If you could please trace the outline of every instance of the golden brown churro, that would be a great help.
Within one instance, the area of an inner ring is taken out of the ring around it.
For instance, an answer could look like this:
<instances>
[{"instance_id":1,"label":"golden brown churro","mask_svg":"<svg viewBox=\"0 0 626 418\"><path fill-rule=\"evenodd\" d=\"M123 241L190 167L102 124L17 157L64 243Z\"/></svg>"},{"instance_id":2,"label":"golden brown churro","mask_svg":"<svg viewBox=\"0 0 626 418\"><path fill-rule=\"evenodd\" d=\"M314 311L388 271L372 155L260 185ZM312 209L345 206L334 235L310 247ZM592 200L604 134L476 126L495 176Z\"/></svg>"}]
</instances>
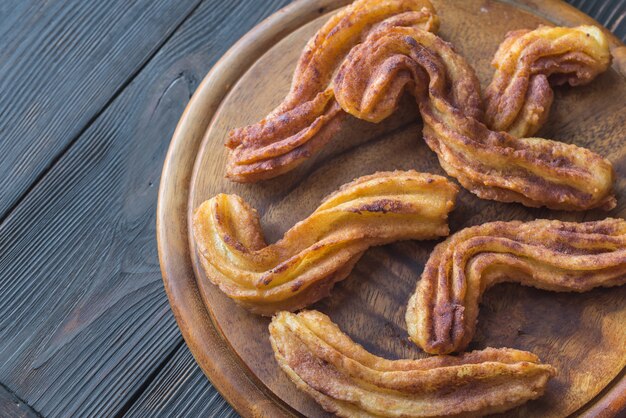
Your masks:
<instances>
[{"instance_id":1,"label":"golden brown churro","mask_svg":"<svg viewBox=\"0 0 626 418\"><path fill-rule=\"evenodd\" d=\"M315 311L304 311L298 314L279 312L270 323L270 340L279 365L297 387L311 396L326 410L343 417L432 417L455 416L472 417L505 411L543 395L548 379L555 374L554 368L541 362L532 353L511 349L488 349L463 354L457 357L438 356L420 360L387 360L371 354L344 334L327 316Z\"/></svg>"},{"instance_id":2,"label":"golden brown churro","mask_svg":"<svg viewBox=\"0 0 626 418\"><path fill-rule=\"evenodd\" d=\"M377 124L394 113L404 92L414 95L424 122L424 138L446 172L479 198L566 210L611 209L617 204L612 192L613 170L610 162L585 148L531 136L546 122L553 97L552 86L566 84L573 86L588 83L610 66L609 43L601 30L590 25L573 28L546 27L509 33L492 61L496 71L486 93L487 111L483 112L479 81L466 60L435 34L439 21L429 0L359 0L335 14L307 44L298 63L288 96L258 124L232 130L226 144L229 149L227 177L237 182L254 182L282 175L319 151L340 128L346 114ZM326 297L336 282L345 279L368 247L409 239L431 239L448 235L447 218L459 189L443 177L411 171L380 172L356 179L328 197L309 217L293 226L278 243L266 245L256 211L237 196L220 194L202 204L194 214L193 227L199 258L208 279L239 304L256 314L271 315L270 340L278 363L293 382L329 412L348 417L471 417L503 412L542 395L555 370L527 351L488 348L454 357L442 355L420 360L387 360L371 354L344 334L326 315L313 311L290 313ZM508 281L547 290L579 292L626 283L626 220L610 219L582 224L544 220L529 222L494 222L462 230L435 247L405 313L410 338L430 354L445 354L465 349L474 335L481 295L492 285Z\"/></svg>"},{"instance_id":3,"label":"golden brown churro","mask_svg":"<svg viewBox=\"0 0 626 418\"><path fill-rule=\"evenodd\" d=\"M438 154L440 164L449 175L456 177L463 186L482 198L507 202L519 202L529 206L546 206L553 209L582 210L598 207L609 209L615 206L615 199L611 194L614 170L608 161L586 149L571 145L539 138L516 138L504 132L493 132L480 122L480 95L479 84L470 66L449 44L431 33L412 27L382 27L371 32L364 42L354 47L342 65L335 79L335 96L342 108L356 117L374 122L380 121L392 113L399 96L405 89L416 96L424 123L424 137L430 148Z\"/></svg>"},{"instance_id":4,"label":"golden brown churro","mask_svg":"<svg viewBox=\"0 0 626 418\"><path fill-rule=\"evenodd\" d=\"M504 132L493 132L482 123L480 87L472 69L447 43L427 32L436 30L438 22L432 6L426 1L386 1L360 0L335 15L306 46L295 74L290 93L282 104L258 124L233 131L227 145L231 149L227 171L230 178L237 181L255 181L276 176L292 169L327 143L338 129L344 112L371 122L380 122L394 111L405 88L416 96L425 123L424 136L429 146L437 153L442 167L465 187L482 198L566 210L584 210L597 207L609 209L616 205L612 195L613 171L609 162L591 151L572 145L539 138L518 138ZM494 59L498 69L488 92L488 119L494 126L509 129L514 133L528 133L536 131L546 118L551 98L548 80L556 84L567 82L573 85L587 82L606 69L610 61L606 39L601 31L591 26L576 28L541 28L534 31L519 31L509 36ZM333 83L330 78L345 57Z\"/></svg>"},{"instance_id":5,"label":"golden brown churro","mask_svg":"<svg viewBox=\"0 0 626 418\"><path fill-rule=\"evenodd\" d=\"M425 30L437 31L439 21L429 0L358 0L336 14L310 39L303 51L294 74L291 89L284 101L265 118L256 124L231 131L226 146L230 149L227 167L227 177L237 182L254 182L275 177L292 169L317 152L330 140L340 127L344 113L335 100L331 82L333 74L352 47L363 40L369 31L379 26L414 26Z\"/></svg>"},{"instance_id":6,"label":"golden brown churro","mask_svg":"<svg viewBox=\"0 0 626 418\"><path fill-rule=\"evenodd\" d=\"M546 120L553 100L553 92L551 86L567 84L574 86L587 84L599 74L607 70L611 62L611 58L607 39L599 28L587 25L572 28L558 27L541 27L535 30L521 30L510 32L495 54L492 64L496 70L492 82L486 90L486 122L490 128L499 131L506 131L515 137L523 137L535 134Z\"/></svg>"},{"instance_id":7,"label":"golden brown churro","mask_svg":"<svg viewBox=\"0 0 626 418\"><path fill-rule=\"evenodd\" d=\"M546 290L566 292L584 292L596 287L610 287L626 283L626 220L609 218L601 221L578 223L547 220L538 220L530 222L494 222L464 229L454 234L436 247L430 257L414 294L409 301L406 315L407 327L411 339L429 353L444 354L464 350L474 335L481 295L490 287L501 282L514 282Z\"/></svg>"},{"instance_id":8,"label":"golden brown churro","mask_svg":"<svg viewBox=\"0 0 626 418\"><path fill-rule=\"evenodd\" d=\"M443 177L411 171L379 172L360 178L344 186L325 200L309 217L295 225L275 244L265 245L257 213L238 196L221 194L203 203L196 211L193 221L194 235L202 265L208 278L228 296L255 313L269 315L279 310L291 310L301 308L326 296L335 283L346 278L359 258L369 247L401 240L432 239L448 235L447 215L453 209L458 187Z\"/></svg>"}]
</instances>

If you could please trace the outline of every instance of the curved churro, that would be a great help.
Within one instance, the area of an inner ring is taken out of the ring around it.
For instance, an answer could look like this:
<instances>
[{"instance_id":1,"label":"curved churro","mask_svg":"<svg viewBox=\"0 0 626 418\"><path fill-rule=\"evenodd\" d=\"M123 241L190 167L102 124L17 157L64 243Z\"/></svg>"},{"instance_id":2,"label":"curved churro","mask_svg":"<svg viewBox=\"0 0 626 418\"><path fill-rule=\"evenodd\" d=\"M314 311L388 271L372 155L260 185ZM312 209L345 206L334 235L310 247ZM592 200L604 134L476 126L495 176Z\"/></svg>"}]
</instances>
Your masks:
<instances>
[{"instance_id":1,"label":"curved churro","mask_svg":"<svg viewBox=\"0 0 626 418\"><path fill-rule=\"evenodd\" d=\"M256 124L231 131L226 146L230 149L227 167L227 178L240 182L254 182L275 177L292 169L317 152L330 140L340 127L344 113L335 100L331 82L333 74L352 47L363 40L369 31L379 26L413 26L436 32L439 21L429 0L358 0L333 16L309 41L302 53L293 77L291 89L284 101L265 118Z\"/></svg>"},{"instance_id":2,"label":"curved churro","mask_svg":"<svg viewBox=\"0 0 626 418\"><path fill-rule=\"evenodd\" d=\"M500 282L518 282L523 285L554 291L583 292L596 287L609 287L626 283L626 220L609 218L602 221L579 223L544 220L528 222L494 222L464 229L451 236L436 247L430 257L414 294L409 302L406 314L407 327L411 339L429 353L444 354L465 349L473 336L478 315L479 303L483 293L490 287Z\"/></svg>"},{"instance_id":3,"label":"curved churro","mask_svg":"<svg viewBox=\"0 0 626 418\"><path fill-rule=\"evenodd\" d=\"M360 178L344 186L325 200L309 217L295 225L275 244L265 245L257 213L238 196L221 194L205 202L196 210L193 221L194 234L201 262L208 278L230 297L255 313L269 315L277 311L298 309L325 297L336 282L345 279L361 255L370 247L400 240L429 239L448 235L447 216L453 208L458 188L444 177L412 171L380 172Z\"/></svg>"},{"instance_id":4,"label":"curved churro","mask_svg":"<svg viewBox=\"0 0 626 418\"><path fill-rule=\"evenodd\" d=\"M528 206L546 206L553 209L582 210L598 207L609 209L615 206L615 199L611 194L613 171L610 162L584 148L539 138L516 138L504 132L493 132L480 122L480 96L479 84L470 66L450 45L431 33L413 27L385 27L371 32L364 42L354 47L342 65L335 79L335 96L342 108L356 117L374 122L380 121L392 113L399 96L405 89L415 95L424 121L424 137L430 148L437 153L441 165L448 174L457 178L463 186L481 198L509 202L519 202Z\"/></svg>"},{"instance_id":5,"label":"curved churro","mask_svg":"<svg viewBox=\"0 0 626 418\"><path fill-rule=\"evenodd\" d=\"M610 66L611 58L607 39L599 28L587 25L572 28L560 27L541 27L535 30L522 30L510 32L495 54L492 64L496 70L492 82L486 90L486 123L492 129L499 131L506 131L517 138L535 134L547 119L553 96L551 85L567 84L574 86L587 84Z\"/></svg>"},{"instance_id":6,"label":"curved churro","mask_svg":"<svg viewBox=\"0 0 626 418\"><path fill-rule=\"evenodd\" d=\"M457 357L440 356L419 360L387 360L371 354L344 334L327 316L315 311L304 311L298 314L279 312L270 323L270 340L279 365L297 387L310 395L326 410L343 417L432 417L455 416L472 417L505 411L542 395L548 381L555 373L554 367L541 363L532 353L511 349L488 349L463 354Z\"/></svg>"}]
</instances>

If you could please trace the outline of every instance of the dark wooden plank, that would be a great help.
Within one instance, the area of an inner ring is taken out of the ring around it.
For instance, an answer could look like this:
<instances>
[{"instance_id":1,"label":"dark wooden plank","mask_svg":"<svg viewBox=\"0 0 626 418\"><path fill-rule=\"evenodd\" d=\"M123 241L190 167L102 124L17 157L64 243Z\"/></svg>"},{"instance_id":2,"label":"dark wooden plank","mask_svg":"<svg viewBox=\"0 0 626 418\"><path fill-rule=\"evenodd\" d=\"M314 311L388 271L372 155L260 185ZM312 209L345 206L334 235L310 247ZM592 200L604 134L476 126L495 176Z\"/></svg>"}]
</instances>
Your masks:
<instances>
[{"instance_id":1,"label":"dark wooden plank","mask_svg":"<svg viewBox=\"0 0 626 418\"><path fill-rule=\"evenodd\" d=\"M20 0L0 2L0 38L3 46L0 51L0 170L0 219L20 198L136 72L146 63L201 0L139 0L131 2L124 0L91 1L77 0L59 1Z\"/></svg>"},{"instance_id":2,"label":"dark wooden plank","mask_svg":"<svg viewBox=\"0 0 626 418\"><path fill-rule=\"evenodd\" d=\"M32 409L4 387L0 384L0 417L23 418L36 418L41 416L37 412Z\"/></svg>"},{"instance_id":3,"label":"dark wooden plank","mask_svg":"<svg viewBox=\"0 0 626 418\"><path fill-rule=\"evenodd\" d=\"M215 389L199 368L186 345L182 344L168 362L167 367L163 368L141 396L132 406L125 416L135 418L144 417L148 418L155 417L182 416L195 417L215 417L226 418L237 417L237 414Z\"/></svg>"},{"instance_id":4,"label":"dark wooden plank","mask_svg":"<svg viewBox=\"0 0 626 418\"><path fill-rule=\"evenodd\" d=\"M8 40L11 35L11 30L13 29L13 25L18 23L29 13L33 13L37 7L37 1L33 0L7 0L0 2L0 38Z\"/></svg>"},{"instance_id":5,"label":"dark wooden plank","mask_svg":"<svg viewBox=\"0 0 626 418\"><path fill-rule=\"evenodd\" d=\"M158 181L165 153L175 126L190 96L204 75L229 46L261 19L285 4L287 0L267 1L261 8L255 0L231 2L208 0L203 2L138 75L54 165L0 226L0 380L12 391L44 416L109 416L123 411L181 340L164 292L157 257L155 237L155 215Z\"/></svg>"}]
</instances>

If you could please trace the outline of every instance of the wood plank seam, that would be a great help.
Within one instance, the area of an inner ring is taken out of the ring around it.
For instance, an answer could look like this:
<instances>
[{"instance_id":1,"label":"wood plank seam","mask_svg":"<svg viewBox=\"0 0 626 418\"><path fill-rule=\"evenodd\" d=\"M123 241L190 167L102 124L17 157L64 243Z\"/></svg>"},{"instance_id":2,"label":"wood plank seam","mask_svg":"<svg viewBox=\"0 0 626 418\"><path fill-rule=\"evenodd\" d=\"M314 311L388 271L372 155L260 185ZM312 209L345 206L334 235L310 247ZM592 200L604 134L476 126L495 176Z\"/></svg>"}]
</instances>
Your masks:
<instances>
[{"instance_id":1,"label":"wood plank seam","mask_svg":"<svg viewBox=\"0 0 626 418\"><path fill-rule=\"evenodd\" d=\"M7 392L19 402L23 405L27 407L30 411L31 412L38 417L44 418L43 417L43 415L32 406L20 397L13 391L8 387L1 382L0 383L0 389L2 389L6 391Z\"/></svg>"},{"instance_id":2,"label":"wood plank seam","mask_svg":"<svg viewBox=\"0 0 626 418\"><path fill-rule=\"evenodd\" d=\"M210 416L216 418L235 418L239 417L232 407L199 369L195 360L187 346L183 344L174 357L160 372L159 376L132 407L124 417L131 418L141 418L164 417L175 415L182 417L203 417Z\"/></svg>"},{"instance_id":3,"label":"wood plank seam","mask_svg":"<svg viewBox=\"0 0 626 418\"><path fill-rule=\"evenodd\" d=\"M168 362L172 360L185 343L181 336L179 340L172 348L165 358L159 363L145 380L134 392L130 397L127 402L125 402L115 416L115 418L123 417L138 400L149 386L157 377L160 373L162 369Z\"/></svg>"},{"instance_id":4,"label":"wood plank seam","mask_svg":"<svg viewBox=\"0 0 626 418\"><path fill-rule=\"evenodd\" d=\"M44 308L35 302L34 311L46 309L50 316L37 314L29 324L33 327L17 336L7 327L9 337L0 345L9 360L2 366L3 380L46 416L103 415L113 416L180 340L180 335L165 299L154 244L154 207L156 200L153 184L157 183L163 157L174 126L201 77L232 38L238 38L249 27L247 22L234 32L221 22L245 16L250 26L286 0L274 1L272 9L264 10L250 0L221 9L213 1L205 1L169 42L128 87L48 173L5 222L4 227L25 221L29 226L59 242L50 257L41 261L51 268L34 272L38 280L31 280L33 291L24 303L15 303L14 315L23 320L22 307L36 300L43 301ZM44 211L55 227L49 228L42 224L35 227L25 207ZM63 300L63 309L44 292L36 293L49 284ZM91 212L86 218L92 233L74 219ZM114 208L97 222L90 209L104 215L109 204ZM22 291L11 284L11 274L6 274L7 291ZM91 359L82 355L94 349L101 354ZM15 355L12 341L19 341L22 351ZM144 304L143 288L149 286L150 298ZM199 36L190 46L187 40L197 33L210 35ZM98 364L93 368L82 367L92 361ZM99 252L79 249L90 245ZM15 269L20 270L21 261L13 261ZM149 308L152 315L137 315ZM119 291L114 284L129 285ZM105 342L100 335L112 337ZM97 348L104 344L112 350ZM67 367L61 362L73 362ZM61 206L63 200L70 204Z\"/></svg>"},{"instance_id":5,"label":"wood plank seam","mask_svg":"<svg viewBox=\"0 0 626 418\"><path fill-rule=\"evenodd\" d=\"M95 113L66 145L54 156L49 163L24 191L20 194L12 205L7 209L5 213L0 214L0 226L4 223L21 203L42 180L46 175L63 157L74 145L78 140L89 128L109 107L126 89L153 59L177 32L180 28L195 12L198 8L205 0L199 0L173 29L170 34L163 39L154 49L150 55L143 61L115 91L103 106Z\"/></svg>"}]
</instances>

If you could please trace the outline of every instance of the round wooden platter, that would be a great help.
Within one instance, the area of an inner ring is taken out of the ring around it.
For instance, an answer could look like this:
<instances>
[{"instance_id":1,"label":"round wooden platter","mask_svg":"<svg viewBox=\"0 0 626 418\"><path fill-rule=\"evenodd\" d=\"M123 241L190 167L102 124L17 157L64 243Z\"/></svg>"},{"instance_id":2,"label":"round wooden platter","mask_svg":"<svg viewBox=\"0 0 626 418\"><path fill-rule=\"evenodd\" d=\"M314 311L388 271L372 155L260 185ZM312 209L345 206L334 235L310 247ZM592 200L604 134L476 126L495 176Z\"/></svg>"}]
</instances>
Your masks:
<instances>
[{"instance_id":1,"label":"round wooden platter","mask_svg":"<svg viewBox=\"0 0 626 418\"><path fill-rule=\"evenodd\" d=\"M236 305L207 280L198 264L189 226L190 215L201 202L221 192L238 194L259 211L268 242L278 240L291 226L312 212L324 196L355 177L381 170L409 169L446 175L422 140L421 123L414 102L407 98L395 115L378 126L352 119L323 152L293 172L270 181L248 185L232 183L223 177L227 151L222 145L229 129L257 122L281 101L288 89L295 64L306 41L346 1L312 0L298 1L267 19L239 41L208 74L191 100L177 127L166 159L161 180L158 211L159 254L166 290L174 313L186 341L205 374L242 416L325 416L324 411L306 395L298 391L276 365L268 339L268 318L255 317ZM514 410L506 416L546 417L571 415L614 416L626 405L626 288L600 289L582 294L559 294L508 284L490 289L482 303L477 334L471 348L510 347L531 351L558 369L558 375L550 382L545 396ZM450 220L451 230L495 220L550 218L579 221L626 214L626 111L624 107L626 85L616 58L613 68L586 87L557 89L550 120L538 135L576 143L610 158L616 170L618 206L613 212L564 213L482 200L462 190ZM311 307L328 314L345 332L371 352L389 358L418 358L426 355L408 340L404 320L405 306L435 242L404 242L368 250L349 277L334 288L331 296ZM439 36L453 43L475 68L484 88L492 75L489 61L508 30L531 28L546 22L569 26L596 22L561 1L433 1L442 22ZM622 45L611 35L615 52Z\"/></svg>"}]
</instances>

